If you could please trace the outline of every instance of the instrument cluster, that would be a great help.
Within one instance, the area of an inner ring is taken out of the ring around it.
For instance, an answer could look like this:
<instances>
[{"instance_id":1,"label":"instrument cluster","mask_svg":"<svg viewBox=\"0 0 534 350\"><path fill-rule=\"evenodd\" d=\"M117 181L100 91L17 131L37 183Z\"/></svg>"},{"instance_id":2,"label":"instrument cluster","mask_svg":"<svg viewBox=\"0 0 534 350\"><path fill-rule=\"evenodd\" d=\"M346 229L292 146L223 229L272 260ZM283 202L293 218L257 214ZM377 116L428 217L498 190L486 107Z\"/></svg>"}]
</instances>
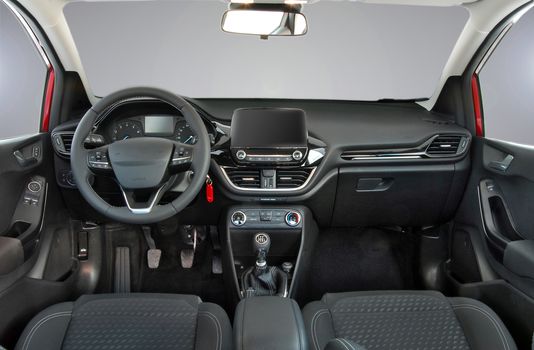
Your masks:
<instances>
[{"instance_id":1,"label":"instrument cluster","mask_svg":"<svg viewBox=\"0 0 534 350\"><path fill-rule=\"evenodd\" d=\"M181 143L188 144L195 144L197 141L197 137L185 119L181 116L163 115L147 115L145 116L137 116L119 120L111 124L111 127L108 131L108 136L113 142L131 138L147 136L168 138Z\"/></svg>"}]
</instances>

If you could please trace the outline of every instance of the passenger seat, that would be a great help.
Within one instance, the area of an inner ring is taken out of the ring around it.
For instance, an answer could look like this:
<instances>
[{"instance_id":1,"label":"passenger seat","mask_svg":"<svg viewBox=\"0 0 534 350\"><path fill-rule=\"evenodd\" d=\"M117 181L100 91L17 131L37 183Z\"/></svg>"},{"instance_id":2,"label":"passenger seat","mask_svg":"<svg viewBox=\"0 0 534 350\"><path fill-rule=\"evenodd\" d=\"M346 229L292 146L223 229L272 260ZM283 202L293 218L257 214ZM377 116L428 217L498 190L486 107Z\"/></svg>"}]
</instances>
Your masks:
<instances>
[{"instance_id":1,"label":"passenger seat","mask_svg":"<svg viewBox=\"0 0 534 350\"><path fill-rule=\"evenodd\" d=\"M312 302L304 308L303 313L310 344L313 350L336 349L349 350L394 349L399 350L430 349L459 350L468 349L477 350L481 349L510 350L517 349L512 337L498 316L485 304L469 298L448 298L439 292L429 291L382 291L378 292L356 292L332 294L325 294L321 301Z\"/></svg>"}]
</instances>

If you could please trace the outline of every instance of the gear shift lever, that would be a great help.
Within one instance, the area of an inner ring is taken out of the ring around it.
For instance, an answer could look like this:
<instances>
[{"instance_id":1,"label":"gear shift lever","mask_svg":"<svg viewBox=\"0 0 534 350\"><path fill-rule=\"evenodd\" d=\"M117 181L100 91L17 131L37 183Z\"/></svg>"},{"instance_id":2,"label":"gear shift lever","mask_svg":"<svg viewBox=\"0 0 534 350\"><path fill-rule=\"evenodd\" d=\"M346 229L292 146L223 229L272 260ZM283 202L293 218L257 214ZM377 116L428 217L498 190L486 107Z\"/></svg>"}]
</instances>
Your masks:
<instances>
[{"instance_id":1,"label":"gear shift lever","mask_svg":"<svg viewBox=\"0 0 534 350\"><path fill-rule=\"evenodd\" d=\"M266 258L270 248L271 242L269 235L265 233L258 233L254 236L253 243L253 247L255 252L257 256L256 265L256 270L261 269L265 269L267 266Z\"/></svg>"},{"instance_id":2,"label":"gear shift lever","mask_svg":"<svg viewBox=\"0 0 534 350\"><path fill-rule=\"evenodd\" d=\"M253 238L253 248L256 255L257 256L255 266L248 269L242 275L241 279L243 291L243 295L247 297L252 296L260 296L277 295L283 297L287 297L288 283L288 277L286 273L276 266L269 267L266 260L271 244L270 236L266 233L256 233Z\"/></svg>"}]
</instances>

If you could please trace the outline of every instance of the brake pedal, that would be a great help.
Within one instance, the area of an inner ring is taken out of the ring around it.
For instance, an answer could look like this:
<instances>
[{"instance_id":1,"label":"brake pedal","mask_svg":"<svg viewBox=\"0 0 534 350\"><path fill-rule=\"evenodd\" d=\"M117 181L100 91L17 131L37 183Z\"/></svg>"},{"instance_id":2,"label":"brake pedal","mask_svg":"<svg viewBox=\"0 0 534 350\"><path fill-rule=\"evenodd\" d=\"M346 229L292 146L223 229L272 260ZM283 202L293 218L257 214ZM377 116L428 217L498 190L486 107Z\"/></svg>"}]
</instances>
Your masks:
<instances>
[{"instance_id":1,"label":"brake pedal","mask_svg":"<svg viewBox=\"0 0 534 350\"><path fill-rule=\"evenodd\" d=\"M147 252L147 264L150 269L156 269L159 267L162 251L156 248L155 242L152 236L150 227L143 227L143 233L146 241L149 248Z\"/></svg>"},{"instance_id":2,"label":"brake pedal","mask_svg":"<svg viewBox=\"0 0 534 350\"><path fill-rule=\"evenodd\" d=\"M192 268L194 261L194 257L195 251L192 249L184 249L180 251L181 264L182 268L187 269L188 269Z\"/></svg>"}]
</instances>

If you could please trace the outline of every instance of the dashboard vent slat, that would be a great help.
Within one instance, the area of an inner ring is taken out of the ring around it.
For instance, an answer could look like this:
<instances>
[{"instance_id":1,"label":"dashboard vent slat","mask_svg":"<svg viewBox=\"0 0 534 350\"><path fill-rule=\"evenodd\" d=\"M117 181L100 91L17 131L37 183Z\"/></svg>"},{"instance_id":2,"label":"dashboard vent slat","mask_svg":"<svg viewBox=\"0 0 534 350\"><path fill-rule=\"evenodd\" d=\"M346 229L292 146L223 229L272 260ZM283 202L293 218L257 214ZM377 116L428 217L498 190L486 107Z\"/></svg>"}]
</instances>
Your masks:
<instances>
[{"instance_id":1,"label":"dashboard vent slat","mask_svg":"<svg viewBox=\"0 0 534 350\"><path fill-rule=\"evenodd\" d=\"M70 154L73 138L74 135L72 134L62 134L61 137L64 145L65 151L65 152Z\"/></svg>"},{"instance_id":2,"label":"dashboard vent slat","mask_svg":"<svg viewBox=\"0 0 534 350\"><path fill-rule=\"evenodd\" d=\"M278 169L276 176L276 182L277 188L297 188L303 186L306 182L310 176L312 169L308 168L301 168L299 169Z\"/></svg>"},{"instance_id":3,"label":"dashboard vent slat","mask_svg":"<svg viewBox=\"0 0 534 350\"><path fill-rule=\"evenodd\" d=\"M70 156L71 147L74 135L74 132L68 131L58 132L53 134L52 137L53 145L55 150L58 154L66 157Z\"/></svg>"},{"instance_id":4,"label":"dashboard vent slat","mask_svg":"<svg viewBox=\"0 0 534 350\"><path fill-rule=\"evenodd\" d=\"M260 170L256 169L248 169L230 168L226 168L225 170L228 177L232 183L236 186L244 188L261 188L261 179Z\"/></svg>"},{"instance_id":5,"label":"dashboard vent slat","mask_svg":"<svg viewBox=\"0 0 534 350\"><path fill-rule=\"evenodd\" d=\"M459 147L462 140L463 136L459 135L441 135L436 137L428 147L426 153L430 156L436 156L457 155Z\"/></svg>"}]
</instances>

